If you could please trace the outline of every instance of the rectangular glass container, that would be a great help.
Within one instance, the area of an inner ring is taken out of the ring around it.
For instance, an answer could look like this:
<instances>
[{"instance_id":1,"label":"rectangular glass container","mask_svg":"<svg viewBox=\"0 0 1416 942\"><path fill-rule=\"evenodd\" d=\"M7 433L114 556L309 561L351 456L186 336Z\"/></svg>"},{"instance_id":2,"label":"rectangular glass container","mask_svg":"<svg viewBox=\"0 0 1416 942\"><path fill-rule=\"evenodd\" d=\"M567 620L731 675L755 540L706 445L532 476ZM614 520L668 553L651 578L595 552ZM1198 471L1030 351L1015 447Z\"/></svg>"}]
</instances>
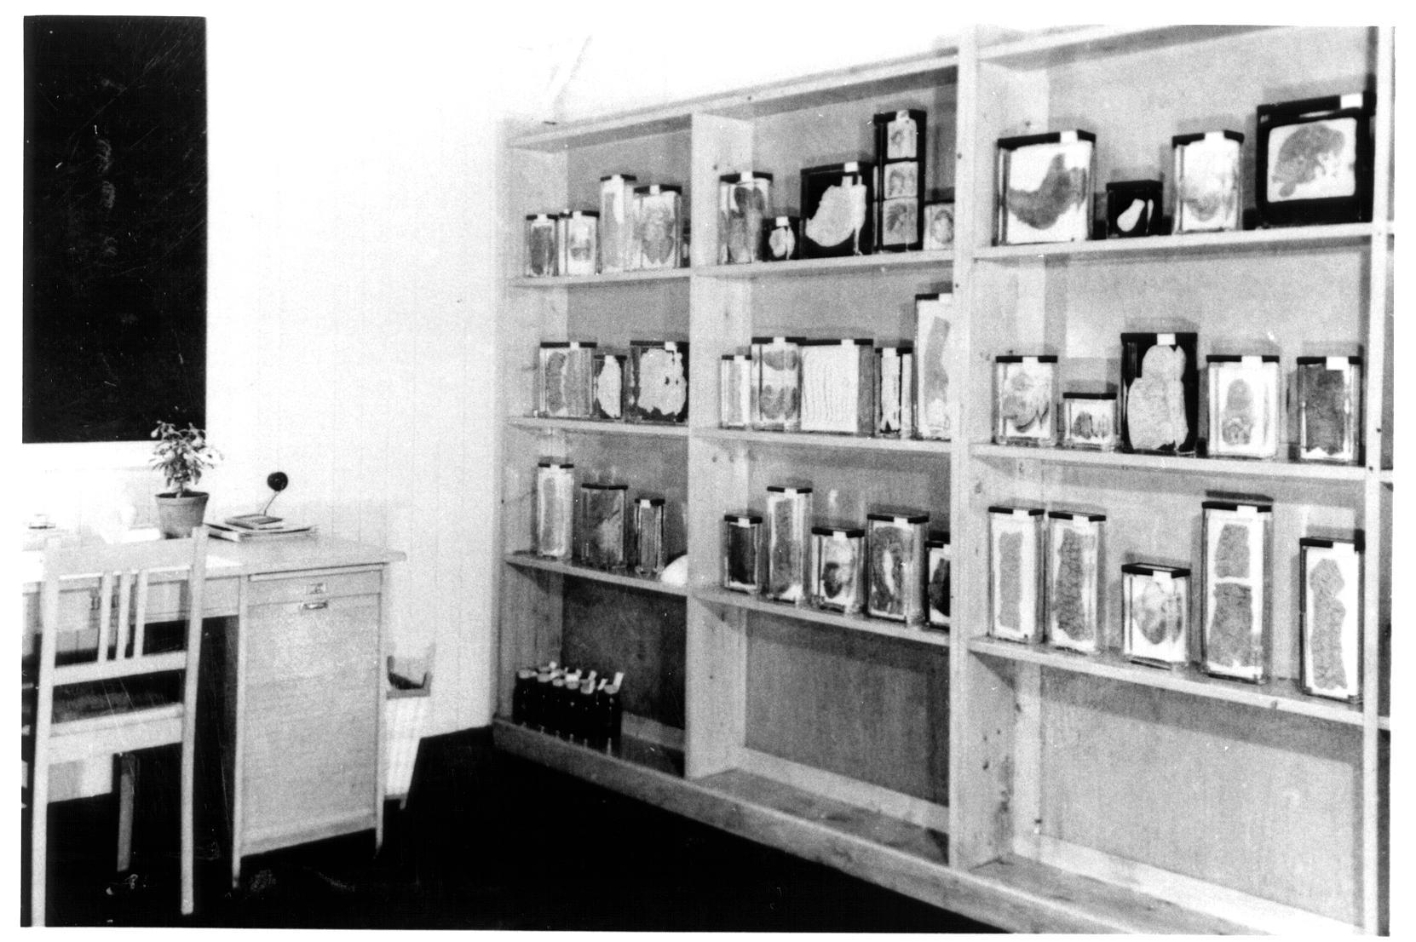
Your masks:
<instances>
[{"instance_id":1,"label":"rectangular glass container","mask_svg":"<svg viewBox=\"0 0 1416 942\"><path fill-rule=\"evenodd\" d=\"M765 583L765 555L762 551L763 518L760 514L743 514L725 514L722 527L722 585L724 589L757 595L761 593Z\"/></svg>"},{"instance_id":2,"label":"rectangular glass container","mask_svg":"<svg viewBox=\"0 0 1416 942\"><path fill-rule=\"evenodd\" d=\"M593 387L592 418L609 421L622 421L625 416L624 402L626 389L627 356L620 354L596 353L593 358Z\"/></svg>"},{"instance_id":3,"label":"rectangular glass container","mask_svg":"<svg viewBox=\"0 0 1416 942\"><path fill-rule=\"evenodd\" d=\"M560 261L560 274L570 276L588 276L596 273L599 255L599 229L598 212L575 210L558 217L558 245Z\"/></svg>"},{"instance_id":4,"label":"rectangular glass container","mask_svg":"<svg viewBox=\"0 0 1416 942\"><path fill-rule=\"evenodd\" d=\"M804 605L807 601L812 569L811 562L810 528L812 524L813 489L769 485L767 492L765 522L766 585L763 595L767 599Z\"/></svg>"},{"instance_id":5,"label":"rectangular glass container","mask_svg":"<svg viewBox=\"0 0 1416 942\"><path fill-rule=\"evenodd\" d=\"M594 357L597 345L592 342L565 341L555 342L548 341L540 343L538 365L537 416L550 418L590 418L592 413Z\"/></svg>"},{"instance_id":6,"label":"rectangular glass container","mask_svg":"<svg viewBox=\"0 0 1416 942\"><path fill-rule=\"evenodd\" d=\"M546 460L538 463L536 475L534 537L533 550L538 556L562 560L570 559L573 552L574 494L574 464Z\"/></svg>"},{"instance_id":7,"label":"rectangular glass container","mask_svg":"<svg viewBox=\"0 0 1416 942\"><path fill-rule=\"evenodd\" d=\"M1143 237L1160 233L1163 198L1163 186L1160 180L1114 181L1106 185L1107 239Z\"/></svg>"},{"instance_id":8,"label":"rectangular glass container","mask_svg":"<svg viewBox=\"0 0 1416 942\"><path fill-rule=\"evenodd\" d=\"M916 373L916 421L919 438L950 442L959 427L959 405L964 392L965 365L962 350L963 331L952 293L917 294L915 298L916 328L914 349Z\"/></svg>"},{"instance_id":9,"label":"rectangular glass container","mask_svg":"<svg viewBox=\"0 0 1416 942\"><path fill-rule=\"evenodd\" d=\"M995 357L994 380L994 440L996 444L1050 446L1056 443L1055 412L1055 398L1057 357L1053 355L1033 356L1004 355Z\"/></svg>"},{"instance_id":10,"label":"rectangular glass container","mask_svg":"<svg viewBox=\"0 0 1416 942\"><path fill-rule=\"evenodd\" d=\"M720 175L718 195L718 264L735 264L752 263L761 260L763 225L771 216L771 194L772 174L748 171Z\"/></svg>"},{"instance_id":11,"label":"rectangular glass container","mask_svg":"<svg viewBox=\"0 0 1416 942\"><path fill-rule=\"evenodd\" d=\"M634 221L632 256L636 261L633 267L639 270L671 269L681 267L684 220L682 201L682 186L652 184L634 187L633 217Z\"/></svg>"},{"instance_id":12,"label":"rectangular glass container","mask_svg":"<svg viewBox=\"0 0 1416 942\"><path fill-rule=\"evenodd\" d=\"M867 338L838 340L804 340L801 345L801 431L859 435L869 436L873 433L875 422L874 356L872 339Z\"/></svg>"},{"instance_id":13,"label":"rectangular glass container","mask_svg":"<svg viewBox=\"0 0 1416 942\"><path fill-rule=\"evenodd\" d=\"M623 570L626 565L626 534L628 523L626 484L584 483L580 487L581 504L579 544L580 552L578 562L589 567L606 570Z\"/></svg>"},{"instance_id":14,"label":"rectangular glass container","mask_svg":"<svg viewBox=\"0 0 1416 942\"><path fill-rule=\"evenodd\" d=\"M922 625L926 617L926 591L925 575L928 514L900 515L888 513L868 513L867 518L867 537L870 560L867 612L872 617L904 622L909 625Z\"/></svg>"},{"instance_id":15,"label":"rectangular glass container","mask_svg":"<svg viewBox=\"0 0 1416 942\"><path fill-rule=\"evenodd\" d=\"M1099 576L1103 562L1104 515L1061 511L1048 511L1047 596L1047 639L1051 647L1088 654L1095 654L1100 648L1102 582Z\"/></svg>"},{"instance_id":16,"label":"rectangular glass container","mask_svg":"<svg viewBox=\"0 0 1416 942\"><path fill-rule=\"evenodd\" d=\"M1133 662L1171 669L1184 668L1190 661L1189 621L1191 590L1191 573L1189 569L1148 563L1130 563L1122 566L1122 642L1124 655Z\"/></svg>"},{"instance_id":17,"label":"rectangular glass container","mask_svg":"<svg viewBox=\"0 0 1416 942\"><path fill-rule=\"evenodd\" d=\"M777 215L764 223L763 247L760 258L765 261L782 261L795 260L800 257L800 237L801 222L800 217L788 215Z\"/></svg>"},{"instance_id":18,"label":"rectangular glass container","mask_svg":"<svg viewBox=\"0 0 1416 942\"><path fill-rule=\"evenodd\" d=\"M630 257L633 243L633 192L637 177L630 175L613 174L600 178L600 224L599 245L600 255L599 270L603 273L617 273L633 269L637 260Z\"/></svg>"},{"instance_id":19,"label":"rectangular glass container","mask_svg":"<svg viewBox=\"0 0 1416 942\"><path fill-rule=\"evenodd\" d=\"M1299 440L1297 458L1304 461L1356 464L1360 462L1361 452L1363 362L1361 356L1321 357L1297 357L1296 383L1299 414L1298 429Z\"/></svg>"},{"instance_id":20,"label":"rectangular glass container","mask_svg":"<svg viewBox=\"0 0 1416 942\"><path fill-rule=\"evenodd\" d=\"M1117 447L1118 435L1116 416L1116 406L1117 398L1115 393L1074 393L1062 394L1062 446L1082 450L1111 451Z\"/></svg>"},{"instance_id":21,"label":"rectangular glass container","mask_svg":"<svg viewBox=\"0 0 1416 942\"><path fill-rule=\"evenodd\" d=\"M927 158L927 116L924 110L908 109L874 114L876 164L880 169L877 183L876 218L877 247L884 251L918 250L922 244L922 209L925 193Z\"/></svg>"},{"instance_id":22,"label":"rectangular glass container","mask_svg":"<svg viewBox=\"0 0 1416 942\"><path fill-rule=\"evenodd\" d=\"M525 228L525 259L524 274L529 277L546 277L559 275L559 256L557 220L554 214L527 214Z\"/></svg>"},{"instance_id":23,"label":"rectangular glass container","mask_svg":"<svg viewBox=\"0 0 1416 942\"><path fill-rule=\"evenodd\" d=\"M929 627L946 628L950 625L952 549L949 532L934 532L926 541L927 593L928 609L926 622Z\"/></svg>"},{"instance_id":24,"label":"rectangular glass container","mask_svg":"<svg viewBox=\"0 0 1416 942\"><path fill-rule=\"evenodd\" d=\"M842 163L805 168L801 172L802 240L801 257L807 259L871 254L874 244L873 202L874 166L868 161L851 161Z\"/></svg>"},{"instance_id":25,"label":"rectangular glass container","mask_svg":"<svg viewBox=\"0 0 1416 942\"><path fill-rule=\"evenodd\" d=\"M1122 333L1121 382L1119 398L1121 449L1129 452L1194 455L1198 438L1199 385L1196 332L1173 333Z\"/></svg>"},{"instance_id":26,"label":"rectangular glass container","mask_svg":"<svg viewBox=\"0 0 1416 942\"><path fill-rule=\"evenodd\" d=\"M952 249L954 244L955 214L955 202L942 200L925 202L923 210L923 225L922 248L926 251L942 251Z\"/></svg>"},{"instance_id":27,"label":"rectangular glass container","mask_svg":"<svg viewBox=\"0 0 1416 942\"><path fill-rule=\"evenodd\" d=\"M665 499L661 497L637 497L633 503L633 551L632 555L634 572L647 576L658 576L663 570L667 562L664 534Z\"/></svg>"},{"instance_id":28,"label":"rectangular glass container","mask_svg":"<svg viewBox=\"0 0 1416 942\"><path fill-rule=\"evenodd\" d=\"M915 384L913 347L908 345L892 345L878 348L876 352L877 402L875 431L877 435L904 439L913 438L915 433Z\"/></svg>"},{"instance_id":29,"label":"rectangular glass container","mask_svg":"<svg viewBox=\"0 0 1416 942\"><path fill-rule=\"evenodd\" d=\"M1209 436L1206 450L1210 457L1273 459L1278 456L1280 430L1282 424L1280 367L1278 355L1247 356L1227 355L1209 355L1207 368Z\"/></svg>"},{"instance_id":30,"label":"rectangular glass container","mask_svg":"<svg viewBox=\"0 0 1416 942\"><path fill-rule=\"evenodd\" d=\"M1207 501L1203 503L1204 567L1204 619L1201 635L1203 670L1211 675L1261 684L1267 678L1270 643L1269 623L1272 505Z\"/></svg>"},{"instance_id":31,"label":"rectangular glass container","mask_svg":"<svg viewBox=\"0 0 1416 942\"><path fill-rule=\"evenodd\" d=\"M682 424L687 421L689 405L689 346L686 342L666 341L631 340L630 348L626 406L627 419L631 422Z\"/></svg>"},{"instance_id":32,"label":"rectangular glass container","mask_svg":"<svg viewBox=\"0 0 1416 942\"><path fill-rule=\"evenodd\" d=\"M1301 686L1306 694L1355 703L1360 701L1362 692L1362 546L1356 539L1300 538L1301 607Z\"/></svg>"},{"instance_id":33,"label":"rectangular glass container","mask_svg":"<svg viewBox=\"0 0 1416 942\"><path fill-rule=\"evenodd\" d=\"M1229 130L1172 136L1173 160L1173 179L1175 183L1175 207L1173 215L1173 233L1178 234L1199 232L1236 231L1242 228L1243 200L1242 157L1244 134Z\"/></svg>"},{"instance_id":34,"label":"rectangular glass container","mask_svg":"<svg viewBox=\"0 0 1416 942\"><path fill-rule=\"evenodd\" d=\"M719 395L720 401L720 426L724 428L735 428L744 429L750 426L753 413L753 404L752 359L750 355L731 354L720 357Z\"/></svg>"},{"instance_id":35,"label":"rectangular glass container","mask_svg":"<svg viewBox=\"0 0 1416 942\"><path fill-rule=\"evenodd\" d=\"M1010 245L1085 241L1090 238L1093 213L1092 177L1096 136L1082 129L1004 138L997 141L997 202L996 245Z\"/></svg>"},{"instance_id":36,"label":"rectangular glass container","mask_svg":"<svg viewBox=\"0 0 1416 942\"><path fill-rule=\"evenodd\" d=\"M989 635L1003 640L1032 643L1040 640L1043 626L1043 568L1044 511L1040 508L994 506L989 508L990 572L990 606Z\"/></svg>"},{"instance_id":37,"label":"rectangular glass container","mask_svg":"<svg viewBox=\"0 0 1416 942\"><path fill-rule=\"evenodd\" d=\"M1370 91L1258 105L1256 125L1255 202L1259 217L1265 226L1280 226L1363 222L1371 220L1374 159L1374 142L1370 127L1375 108L1375 95Z\"/></svg>"},{"instance_id":38,"label":"rectangular glass container","mask_svg":"<svg viewBox=\"0 0 1416 942\"><path fill-rule=\"evenodd\" d=\"M799 431L801 427L801 356L802 338L790 337L752 337L751 350L754 394L752 427L757 430L770 431Z\"/></svg>"},{"instance_id":39,"label":"rectangular glass container","mask_svg":"<svg viewBox=\"0 0 1416 942\"><path fill-rule=\"evenodd\" d=\"M814 525L811 530L813 568L812 589L812 600L815 607L851 614L861 613L864 603L866 576L865 530L861 528L840 528Z\"/></svg>"}]
</instances>

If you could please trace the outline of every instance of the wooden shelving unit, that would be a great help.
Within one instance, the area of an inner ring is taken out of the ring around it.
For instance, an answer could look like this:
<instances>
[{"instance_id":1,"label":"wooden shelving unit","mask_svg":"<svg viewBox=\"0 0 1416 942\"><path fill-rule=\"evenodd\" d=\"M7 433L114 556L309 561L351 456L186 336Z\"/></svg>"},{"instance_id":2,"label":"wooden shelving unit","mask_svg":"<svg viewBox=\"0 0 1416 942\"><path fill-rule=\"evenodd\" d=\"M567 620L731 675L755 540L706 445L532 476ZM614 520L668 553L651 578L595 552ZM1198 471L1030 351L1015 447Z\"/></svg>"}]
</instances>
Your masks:
<instances>
[{"instance_id":1,"label":"wooden shelving unit","mask_svg":"<svg viewBox=\"0 0 1416 942\"><path fill-rule=\"evenodd\" d=\"M500 713L507 717L515 668L555 658L622 657L634 721L618 754L599 753L498 719L497 745L519 755L1003 928L1027 931L1386 932L1390 729L1391 451L1393 31L1370 28L1100 27L1021 35L968 29L957 49L535 131L512 140L504 199L508 246L518 246L525 213L596 205L599 177L616 171L683 186L692 228L692 265L675 271L575 278L522 279L519 250L508 249L499 339L503 416ZM1378 93L1375 223L1021 247L992 246L995 140L1006 135L1081 126L1098 134L1095 190L1111 180L1167 175L1171 135L1226 126L1252 133L1258 103L1373 87ZM1263 342L1291 370L1294 356L1361 352L1366 360L1366 466L1234 461L990 445L992 357L1002 353L1059 353L1063 390L1116 380L1120 331L1196 329L1202 356ZM719 429L717 356L744 350L752 335L871 336L881 343L912 339L914 294L952 290L963 319L962 433L951 443ZM718 587L722 514L760 508L767 484L813 485L818 520L850 524L881 507L921 509L954 538L952 625L945 633L764 601ZM747 168L774 173L774 203L794 207L800 167L871 154L870 115L909 106L929 111L929 185L956 188L956 247L953 251L717 267L716 177ZM1199 504L1214 491L1265 495L1275 503L1271 683L1255 686L1130 664L1119 655L1119 564L1142 559L1199 567ZM1107 513L1103 653L1092 658L987 638L987 506L1012 502ZM534 464L542 456L573 460L579 473L669 498L671 548L689 555L688 588L528 557ZM543 340L582 339L621 349L632 338L688 339L692 353L689 428L530 419L536 345ZM1357 706L1304 695L1297 686L1297 538L1357 531L1365 533L1363 701Z\"/></svg>"}]
</instances>

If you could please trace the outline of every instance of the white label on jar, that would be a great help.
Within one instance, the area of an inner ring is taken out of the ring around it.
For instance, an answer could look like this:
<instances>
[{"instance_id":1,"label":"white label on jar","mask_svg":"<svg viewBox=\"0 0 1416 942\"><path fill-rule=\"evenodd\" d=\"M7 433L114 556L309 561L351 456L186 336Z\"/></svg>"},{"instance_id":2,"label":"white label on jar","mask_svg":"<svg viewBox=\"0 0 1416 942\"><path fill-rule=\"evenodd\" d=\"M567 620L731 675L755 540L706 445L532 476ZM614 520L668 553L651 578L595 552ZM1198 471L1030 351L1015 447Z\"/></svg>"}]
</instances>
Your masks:
<instances>
[{"instance_id":1,"label":"white label on jar","mask_svg":"<svg viewBox=\"0 0 1416 942\"><path fill-rule=\"evenodd\" d=\"M1204 140L1209 141L1225 140L1225 131L1211 131L1205 133Z\"/></svg>"},{"instance_id":2,"label":"white label on jar","mask_svg":"<svg viewBox=\"0 0 1416 942\"><path fill-rule=\"evenodd\" d=\"M1246 355L1241 357L1241 362L1244 367L1257 367L1262 365L1264 359L1259 355Z\"/></svg>"},{"instance_id":3,"label":"white label on jar","mask_svg":"<svg viewBox=\"0 0 1416 942\"><path fill-rule=\"evenodd\" d=\"M789 227L790 221L790 217L786 216L775 217L775 226L781 228Z\"/></svg>"},{"instance_id":4,"label":"white label on jar","mask_svg":"<svg viewBox=\"0 0 1416 942\"><path fill-rule=\"evenodd\" d=\"M665 342L663 346L664 350L672 352L677 351L677 344L674 342Z\"/></svg>"},{"instance_id":5,"label":"white label on jar","mask_svg":"<svg viewBox=\"0 0 1416 942\"><path fill-rule=\"evenodd\" d=\"M842 171L845 173L859 173L859 166L858 162L853 161L851 162L847 162L842 165Z\"/></svg>"},{"instance_id":6,"label":"white label on jar","mask_svg":"<svg viewBox=\"0 0 1416 942\"><path fill-rule=\"evenodd\" d=\"M909 112L906 110L896 111L895 120L900 121L904 121L909 119Z\"/></svg>"},{"instance_id":7,"label":"white label on jar","mask_svg":"<svg viewBox=\"0 0 1416 942\"><path fill-rule=\"evenodd\" d=\"M893 521L896 526L904 527L909 525L909 520L905 517L900 517L898 516L893 518Z\"/></svg>"},{"instance_id":8,"label":"white label on jar","mask_svg":"<svg viewBox=\"0 0 1416 942\"><path fill-rule=\"evenodd\" d=\"M1077 143L1078 139L1077 131L1073 130L1059 132L1059 139L1060 143L1067 144L1073 144Z\"/></svg>"},{"instance_id":9,"label":"white label on jar","mask_svg":"<svg viewBox=\"0 0 1416 942\"><path fill-rule=\"evenodd\" d=\"M1171 582L1171 573L1164 571L1154 571L1152 574L1153 581L1161 585L1168 586Z\"/></svg>"},{"instance_id":10,"label":"white label on jar","mask_svg":"<svg viewBox=\"0 0 1416 942\"><path fill-rule=\"evenodd\" d=\"M1258 514L1259 510L1258 506L1241 504L1236 506L1236 511L1241 515L1250 516L1254 516Z\"/></svg>"},{"instance_id":11,"label":"white label on jar","mask_svg":"<svg viewBox=\"0 0 1416 942\"><path fill-rule=\"evenodd\" d=\"M847 535L846 531L841 530L833 531L833 539L840 541L844 541L847 539Z\"/></svg>"},{"instance_id":12,"label":"white label on jar","mask_svg":"<svg viewBox=\"0 0 1416 942\"><path fill-rule=\"evenodd\" d=\"M786 337L774 337L771 341L771 346L785 346L787 342Z\"/></svg>"},{"instance_id":13,"label":"white label on jar","mask_svg":"<svg viewBox=\"0 0 1416 942\"><path fill-rule=\"evenodd\" d=\"M1040 359L1036 356L1022 356L1022 362L1026 365L1037 365Z\"/></svg>"},{"instance_id":14,"label":"white label on jar","mask_svg":"<svg viewBox=\"0 0 1416 942\"><path fill-rule=\"evenodd\" d=\"M1345 357L1327 357L1325 365L1327 370L1332 371L1336 371L1347 372L1351 362Z\"/></svg>"},{"instance_id":15,"label":"white label on jar","mask_svg":"<svg viewBox=\"0 0 1416 942\"><path fill-rule=\"evenodd\" d=\"M1360 108L1363 103L1363 97L1362 93L1350 93L1341 96L1339 104L1341 109Z\"/></svg>"},{"instance_id":16,"label":"white label on jar","mask_svg":"<svg viewBox=\"0 0 1416 942\"><path fill-rule=\"evenodd\" d=\"M1176 335L1172 333L1166 333L1164 334L1157 334L1156 341L1157 345L1168 346L1172 347L1176 345Z\"/></svg>"},{"instance_id":17,"label":"white label on jar","mask_svg":"<svg viewBox=\"0 0 1416 942\"><path fill-rule=\"evenodd\" d=\"M745 355L733 355L733 361L737 363L747 363L750 359Z\"/></svg>"},{"instance_id":18,"label":"white label on jar","mask_svg":"<svg viewBox=\"0 0 1416 942\"><path fill-rule=\"evenodd\" d=\"M580 342L571 341L569 344L569 349L574 350L580 349Z\"/></svg>"},{"instance_id":19,"label":"white label on jar","mask_svg":"<svg viewBox=\"0 0 1416 942\"><path fill-rule=\"evenodd\" d=\"M895 348L882 348L881 353L883 358L892 360L897 358L897 353Z\"/></svg>"},{"instance_id":20,"label":"white label on jar","mask_svg":"<svg viewBox=\"0 0 1416 942\"><path fill-rule=\"evenodd\" d=\"M1012 508L1011 515L1016 518L1028 518L1031 516L1031 512L1025 508Z\"/></svg>"},{"instance_id":21,"label":"white label on jar","mask_svg":"<svg viewBox=\"0 0 1416 942\"><path fill-rule=\"evenodd\" d=\"M750 518L744 517L738 517L736 523L739 527L748 527L751 523Z\"/></svg>"}]
</instances>

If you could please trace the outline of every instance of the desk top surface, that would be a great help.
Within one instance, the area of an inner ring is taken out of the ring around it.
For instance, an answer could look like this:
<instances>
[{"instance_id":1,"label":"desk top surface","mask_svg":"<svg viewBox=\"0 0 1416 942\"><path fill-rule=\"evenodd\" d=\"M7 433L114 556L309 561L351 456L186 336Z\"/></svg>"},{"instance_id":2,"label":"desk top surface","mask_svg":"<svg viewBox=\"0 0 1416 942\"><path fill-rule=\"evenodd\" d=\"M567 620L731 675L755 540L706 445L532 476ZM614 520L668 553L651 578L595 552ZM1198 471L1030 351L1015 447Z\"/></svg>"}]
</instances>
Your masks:
<instances>
[{"instance_id":1,"label":"desk top surface","mask_svg":"<svg viewBox=\"0 0 1416 942\"><path fill-rule=\"evenodd\" d=\"M212 579L397 562L407 558L403 552L363 544L329 535L317 535L238 543L215 540L208 541L207 578ZM115 544L96 544L63 548L67 558L65 569L95 575L105 571L140 568L157 569L183 567L190 561L192 540L184 539ZM43 577L43 551L22 551L20 577L23 592L36 592Z\"/></svg>"}]
</instances>

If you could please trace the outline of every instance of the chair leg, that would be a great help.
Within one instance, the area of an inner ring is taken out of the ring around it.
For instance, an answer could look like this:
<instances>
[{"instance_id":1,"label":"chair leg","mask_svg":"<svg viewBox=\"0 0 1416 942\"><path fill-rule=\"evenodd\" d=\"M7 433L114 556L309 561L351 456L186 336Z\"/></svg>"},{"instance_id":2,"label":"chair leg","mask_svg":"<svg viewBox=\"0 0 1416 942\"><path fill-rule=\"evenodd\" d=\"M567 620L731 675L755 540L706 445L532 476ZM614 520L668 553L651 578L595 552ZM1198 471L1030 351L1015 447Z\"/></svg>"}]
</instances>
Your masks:
<instances>
[{"instance_id":1,"label":"chair leg","mask_svg":"<svg viewBox=\"0 0 1416 942\"><path fill-rule=\"evenodd\" d=\"M31 803L31 926L42 927L46 922L47 825L47 813L49 782L49 770L45 748L37 745L32 768Z\"/></svg>"},{"instance_id":2,"label":"chair leg","mask_svg":"<svg viewBox=\"0 0 1416 942\"><path fill-rule=\"evenodd\" d=\"M194 759L194 748L189 744L184 743L181 760L181 913L188 916L194 912L194 783L195 778Z\"/></svg>"},{"instance_id":3,"label":"chair leg","mask_svg":"<svg viewBox=\"0 0 1416 942\"><path fill-rule=\"evenodd\" d=\"M136 757L131 754L123 754L118 757L119 775L117 790L119 805L118 840L116 868L119 873L126 873L131 869L134 802L134 783L136 772Z\"/></svg>"}]
</instances>

